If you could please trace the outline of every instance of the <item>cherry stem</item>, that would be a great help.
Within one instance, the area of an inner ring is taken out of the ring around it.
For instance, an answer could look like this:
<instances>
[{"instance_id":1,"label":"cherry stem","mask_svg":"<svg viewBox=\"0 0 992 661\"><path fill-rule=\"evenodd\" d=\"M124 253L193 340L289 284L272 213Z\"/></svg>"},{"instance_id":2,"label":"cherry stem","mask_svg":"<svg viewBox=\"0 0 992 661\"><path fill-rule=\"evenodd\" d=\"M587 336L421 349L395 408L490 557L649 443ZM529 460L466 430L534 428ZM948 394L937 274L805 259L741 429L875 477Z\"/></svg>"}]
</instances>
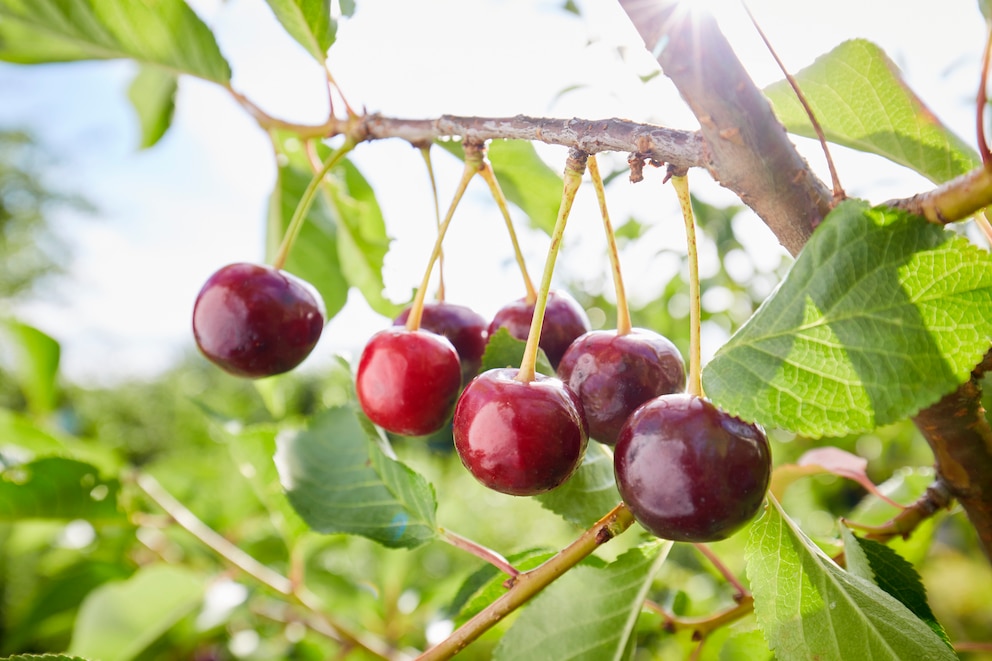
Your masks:
<instances>
[{"instance_id":1,"label":"cherry stem","mask_svg":"<svg viewBox=\"0 0 992 661\"><path fill-rule=\"evenodd\" d=\"M435 175L431 159L430 146L420 148L421 154L427 168L433 196L437 232L440 232L441 223L441 219L438 194ZM438 255L438 269L439 277L436 298L442 302L445 297L444 274L444 255L442 250Z\"/></svg>"},{"instance_id":2,"label":"cherry stem","mask_svg":"<svg viewBox=\"0 0 992 661\"><path fill-rule=\"evenodd\" d=\"M987 87L987 80L989 75L990 61L992 57L992 22L988 22L987 27L986 41L981 64L980 82L977 97L976 122L978 149L985 169L992 169L992 153L986 137L985 128L985 113L988 102Z\"/></svg>"},{"instance_id":3,"label":"cherry stem","mask_svg":"<svg viewBox=\"0 0 992 661\"><path fill-rule=\"evenodd\" d=\"M622 276L618 249L614 230L608 214L604 184L600 173L595 155L591 155L587 164L589 173L596 192L607 241L615 288L617 317L616 327L617 335L625 335L630 333L632 325Z\"/></svg>"},{"instance_id":4,"label":"cherry stem","mask_svg":"<svg viewBox=\"0 0 992 661\"><path fill-rule=\"evenodd\" d=\"M536 378L536 365L543 322L556 260L569 214L584 173L588 156L585 152L573 149L569 154L564 171L564 185L557 219L552 235L539 291L535 302L531 325L519 371L515 379L523 383L528 383Z\"/></svg>"},{"instance_id":5,"label":"cherry stem","mask_svg":"<svg viewBox=\"0 0 992 661\"><path fill-rule=\"evenodd\" d=\"M690 351L687 391L690 395L703 396L701 380L701 350L700 341L701 313L697 242L690 194L686 175L673 175L670 180L676 191L685 223L689 276L690 318Z\"/></svg>"},{"instance_id":6,"label":"cherry stem","mask_svg":"<svg viewBox=\"0 0 992 661\"><path fill-rule=\"evenodd\" d=\"M332 153L317 171L308 184L295 209L271 266L277 269L283 269L289 253L301 230L307 214L315 198L316 193L328 172L340 162L349 151L354 148L356 143L347 137L344 143Z\"/></svg>"},{"instance_id":7,"label":"cherry stem","mask_svg":"<svg viewBox=\"0 0 992 661\"><path fill-rule=\"evenodd\" d=\"M975 220L978 226L990 244L992 246L992 224L989 219L987 210L979 213L975 215Z\"/></svg>"},{"instance_id":8,"label":"cherry stem","mask_svg":"<svg viewBox=\"0 0 992 661\"><path fill-rule=\"evenodd\" d=\"M746 2L742 4L752 24L779 68L782 72L804 110L816 134L825 158L832 181L832 193L834 201L840 201L847 197L842 186L834 163L830 153L825 135L821 126L794 76L787 69L753 15Z\"/></svg>"},{"instance_id":9,"label":"cherry stem","mask_svg":"<svg viewBox=\"0 0 992 661\"><path fill-rule=\"evenodd\" d=\"M529 304L535 303L537 297L537 293L526 267L525 262L509 212L507 202L490 163L484 157L482 167L478 172L488 184L492 195L503 216L511 241L516 259L523 278L526 291L525 301Z\"/></svg>"},{"instance_id":10,"label":"cherry stem","mask_svg":"<svg viewBox=\"0 0 992 661\"><path fill-rule=\"evenodd\" d=\"M468 552L480 558L498 569L512 578L518 576L520 573L506 558L497 552L469 539L455 533L449 530L439 529L443 540L455 547Z\"/></svg>"},{"instance_id":11,"label":"cherry stem","mask_svg":"<svg viewBox=\"0 0 992 661\"><path fill-rule=\"evenodd\" d=\"M693 545L699 553L706 557L709 561L725 579L729 583L734 587L735 591L734 599L738 602L750 594L748 590L739 579L723 562L706 544L700 543L694 543Z\"/></svg>"},{"instance_id":12,"label":"cherry stem","mask_svg":"<svg viewBox=\"0 0 992 661\"><path fill-rule=\"evenodd\" d=\"M633 514L622 502L570 544L536 568L523 572L507 581L508 591L465 623L447 638L418 657L416 661L437 661L451 658L483 634L601 546L629 528L634 522Z\"/></svg>"},{"instance_id":13,"label":"cherry stem","mask_svg":"<svg viewBox=\"0 0 992 661\"><path fill-rule=\"evenodd\" d=\"M436 240L423 277L412 304L406 326L408 330L414 331L420 328L424 304L433 268L441 253L443 240L454 213L468 185L473 177L479 170L481 163L481 151L478 145L470 143L465 143L465 165L462 176L446 215L438 229Z\"/></svg>"},{"instance_id":14,"label":"cherry stem","mask_svg":"<svg viewBox=\"0 0 992 661\"><path fill-rule=\"evenodd\" d=\"M258 561L205 523L170 493L150 474L138 472L129 479L153 502L167 514L169 518L229 563L268 588L292 599L312 614L322 626L314 630L340 643L361 648L378 658L394 660L405 659L406 655L393 650L384 642L364 634L353 632L336 622L331 621L316 597L302 586L302 579L292 580Z\"/></svg>"}]
</instances>

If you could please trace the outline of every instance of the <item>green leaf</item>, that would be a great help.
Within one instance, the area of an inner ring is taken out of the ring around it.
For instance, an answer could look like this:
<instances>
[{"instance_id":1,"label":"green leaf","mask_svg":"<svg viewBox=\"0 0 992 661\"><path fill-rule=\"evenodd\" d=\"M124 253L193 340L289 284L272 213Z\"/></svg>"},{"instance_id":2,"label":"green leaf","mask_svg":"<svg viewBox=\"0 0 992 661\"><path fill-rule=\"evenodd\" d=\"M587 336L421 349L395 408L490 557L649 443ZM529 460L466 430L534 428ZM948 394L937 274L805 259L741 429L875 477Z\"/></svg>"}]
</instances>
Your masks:
<instances>
[{"instance_id":1,"label":"green leaf","mask_svg":"<svg viewBox=\"0 0 992 661\"><path fill-rule=\"evenodd\" d=\"M391 319L399 314L403 306L392 302L383 296L384 284L382 272L386 254L389 248L390 240L386 233L385 223L373 189L357 168L350 161L344 160L334 169L326 180L324 191L338 228L338 256L345 276L350 284L359 290L373 310Z\"/></svg>"},{"instance_id":2,"label":"green leaf","mask_svg":"<svg viewBox=\"0 0 992 661\"><path fill-rule=\"evenodd\" d=\"M529 217L532 226L551 234L555 225L561 200L563 181L560 175L550 168L540 157L531 142L520 140L498 140L491 143L488 150L489 158L502 190L507 199L516 205Z\"/></svg>"},{"instance_id":3,"label":"green leaf","mask_svg":"<svg viewBox=\"0 0 992 661\"><path fill-rule=\"evenodd\" d=\"M321 295L329 321L343 308L347 300L349 284L343 272L339 254L338 227L327 201L319 193L307 214L305 221L284 265L285 269L313 285ZM279 162L276 185L270 197L267 230L267 258L270 262L276 253L299 201L313 176L299 139L287 134L274 138Z\"/></svg>"},{"instance_id":4,"label":"green leaf","mask_svg":"<svg viewBox=\"0 0 992 661\"><path fill-rule=\"evenodd\" d=\"M58 342L38 329L13 320L0 321L0 337L7 351L0 355L0 360L9 359L7 369L16 380L21 389L30 410L34 413L45 413L53 411L57 403L58 392L57 375L60 359L60 346Z\"/></svg>"},{"instance_id":5,"label":"green leaf","mask_svg":"<svg viewBox=\"0 0 992 661\"><path fill-rule=\"evenodd\" d=\"M13 656L5 656L0 661L89 661L80 656L67 656L64 654L16 654Z\"/></svg>"},{"instance_id":6,"label":"green leaf","mask_svg":"<svg viewBox=\"0 0 992 661\"><path fill-rule=\"evenodd\" d=\"M89 464L69 459L54 457L45 457L34 461L9 467L0 472L0 522L9 522L29 519L84 519L94 522L120 522L125 518L117 508L118 480L101 478L97 468Z\"/></svg>"},{"instance_id":7,"label":"green leaf","mask_svg":"<svg viewBox=\"0 0 992 661\"><path fill-rule=\"evenodd\" d=\"M153 66L141 66L131 84L128 91L128 96L138 116L141 129L140 148L147 148L156 144L166 132L171 124L175 106L175 99L178 86L178 78L173 72Z\"/></svg>"},{"instance_id":8,"label":"green leaf","mask_svg":"<svg viewBox=\"0 0 992 661\"><path fill-rule=\"evenodd\" d=\"M482 359L481 371L492 369L511 367L519 367L523 358L526 342L513 337L506 328L501 327L489 337ZM555 376L555 372L543 350L539 348L536 366L536 372L549 376Z\"/></svg>"},{"instance_id":9,"label":"green leaf","mask_svg":"<svg viewBox=\"0 0 992 661\"><path fill-rule=\"evenodd\" d=\"M891 499L904 504L912 503L922 497L935 478L935 470L931 467L904 467L895 471L890 478L878 486L879 491ZM888 545L902 557L917 566L930 556L932 544L936 530L945 514L938 512L920 523L908 538L894 538ZM901 511L874 495L868 493L846 517L850 521L863 525L881 525L889 521Z\"/></svg>"},{"instance_id":10,"label":"green leaf","mask_svg":"<svg viewBox=\"0 0 992 661\"><path fill-rule=\"evenodd\" d=\"M497 661L509 659L555 659L559 661L585 659L596 661L625 659L630 639L644 600L655 574L666 558L673 543L658 541L649 545L630 549L604 568L578 566L568 572L537 596L525 609L496 647L493 658Z\"/></svg>"},{"instance_id":11,"label":"green leaf","mask_svg":"<svg viewBox=\"0 0 992 661\"><path fill-rule=\"evenodd\" d=\"M56 62L77 60L131 58L143 63L163 67L175 73L186 73L222 84L230 82L231 72L210 30L183 0L0 0L0 60L22 63Z\"/></svg>"},{"instance_id":12,"label":"green leaf","mask_svg":"<svg viewBox=\"0 0 992 661\"><path fill-rule=\"evenodd\" d=\"M612 455L602 444L591 442L577 471L561 486L551 491L535 497L545 508L556 513L569 522L581 527L591 526L620 502L621 498L616 487Z\"/></svg>"},{"instance_id":13,"label":"green leaf","mask_svg":"<svg viewBox=\"0 0 992 661\"><path fill-rule=\"evenodd\" d=\"M772 499L762 516L752 525L746 551L747 572L755 602L755 615L777 660L786 661L797 659L822 661L927 659L933 661L957 657L930 628L901 603L873 584L840 568L803 534Z\"/></svg>"},{"instance_id":14,"label":"green leaf","mask_svg":"<svg viewBox=\"0 0 992 661\"><path fill-rule=\"evenodd\" d=\"M925 588L919 575L910 563L892 549L878 542L860 538L854 535L847 526L840 525L844 547L847 571L873 583L900 602L925 623L940 637L949 648L953 649L945 631L936 618L929 605Z\"/></svg>"},{"instance_id":15,"label":"green leaf","mask_svg":"<svg viewBox=\"0 0 992 661\"><path fill-rule=\"evenodd\" d=\"M194 611L202 602L206 586L205 580L186 568L163 564L145 566L126 581L107 584L93 591L84 602L79 612L68 651L73 654L96 658L106 661L127 661L136 657L185 616Z\"/></svg>"},{"instance_id":16,"label":"green leaf","mask_svg":"<svg viewBox=\"0 0 992 661\"><path fill-rule=\"evenodd\" d=\"M706 393L719 405L739 417L815 437L867 431L914 414L965 382L992 342L992 257L966 240L923 219L892 209L872 207L850 200L838 206L814 233L778 289L717 353L703 371Z\"/></svg>"},{"instance_id":17,"label":"green leaf","mask_svg":"<svg viewBox=\"0 0 992 661\"><path fill-rule=\"evenodd\" d=\"M325 62L327 51L334 42L336 26L330 14L330 0L266 0L273 12L286 31L299 43L321 64Z\"/></svg>"},{"instance_id":18,"label":"green leaf","mask_svg":"<svg viewBox=\"0 0 992 661\"><path fill-rule=\"evenodd\" d=\"M896 66L878 46L860 38L843 43L794 76L829 141L881 156L908 167L939 184L981 165L977 153L966 143L945 127L907 86ZM764 89L777 115L789 131L811 138L816 137L805 111L787 81L780 81Z\"/></svg>"},{"instance_id":19,"label":"green leaf","mask_svg":"<svg viewBox=\"0 0 992 661\"><path fill-rule=\"evenodd\" d=\"M270 519L289 549L293 548L296 542L308 529L306 524L291 506L279 481L279 476L272 459L276 452L276 435L277 429L273 426L265 425L246 428L228 436L227 446L235 463L269 513Z\"/></svg>"},{"instance_id":20,"label":"green leaf","mask_svg":"<svg viewBox=\"0 0 992 661\"><path fill-rule=\"evenodd\" d=\"M295 510L312 529L324 533L345 533L362 535L388 547L416 547L436 537L435 517L436 503L433 487L421 476L386 454L381 446L384 442L370 423L350 406L328 409L313 417L305 430L285 431L277 437L276 463L281 481Z\"/></svg>"}]
</instances>

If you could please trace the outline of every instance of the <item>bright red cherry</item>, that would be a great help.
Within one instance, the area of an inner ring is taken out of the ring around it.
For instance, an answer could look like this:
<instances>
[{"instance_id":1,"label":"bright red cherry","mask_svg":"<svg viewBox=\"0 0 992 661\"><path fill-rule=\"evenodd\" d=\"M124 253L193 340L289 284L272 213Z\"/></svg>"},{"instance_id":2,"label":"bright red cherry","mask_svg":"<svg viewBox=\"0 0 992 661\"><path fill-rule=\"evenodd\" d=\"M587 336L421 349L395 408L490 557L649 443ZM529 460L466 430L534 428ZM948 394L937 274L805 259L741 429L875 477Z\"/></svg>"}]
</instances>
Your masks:
<instances>
[{"instance_id":1,"label":"bright red cherry","mask_svg":"<svg viewBox=\"0 0 992 661\"><path fill-rule=\"evenodd\" d=\"M614 455L615 476L620 494L637 521L651 533L661 538L689 542L709 542L726 538L741 528L757 514L768 489L771 471L771 453L766 436L758 426L747 423L719 409L706 399L681 393L656 397L635 410L620 432Z\"/></svg>"},{"instance_id":2,"label":"bright red cherry","mask_svg":"<svg viewBox=\"0 0 992 661\"><path fill-rule=\"evenodd\" d=\"M591 331L582 335L571 344L559 363L557 374L581 399L588 423L591 437L607 445L614 445L621 428L635 408L654 397L683 390L685 385L685 370L683 358L673 343L663 336L649 330L635 328L621 335L614 331Z\"/></svg>"},{"instance_id":3,"label":"bright red cherry","mask_svg":"<svg viewBox=\"0 0 992 661\"><path fill-rule=\"evenodd\" d=\"M566 292L560 290L550 291L546 306L539 345L544 351L552 367L556 368L567 348L577 337L590 330L590 322L586 313L573 297ZM522 340L527 339L532 321L535 305L521 298L506 305L498 311L489 326L488 333L491 337L500 327L505 327L513 337Z\"/></svg>"},{"instance_id":4,"label":"bright red cherry","mask_svg":"<svg viewBox=\"0 0 992 661\"><path fill-rule=\"evenodd\" d=\"M524 382L514 379L520 370L513 368L501 368L484 371L466 387L456 405L453 421L454 444L463 464L480 483L494 490L511 495L532 495L550 491L567 480L580 464L589 439L580 401L559 379L538 374L533 381Z\"/></svg>"},{"instance_id":5,"label":"bright red cherry","mask_svg":"<svg viewBox=\"0 0 992 661\"><path fill-rule=\"evenodd\" d=\"M441 301L424 303L421 321L422 328L444 336L453 344L461 360L462 374L462 381L465 385L479 372L488 337L486 319L468 307ZM394 325L404 325L409 317L410 310L408 306L394 321Z\"/></svg>"},{"instance_id":6,"label":"bright red cherry","mask_svg":"<svg viewBox=\"0 0 992 661\"><path fill-rule=\"evenodd\" d=\"M371 337L361 354L356 373L356 392L361 407L372 422L393 433L408 436L422 436L438 431L450 418L461 384L461 368L456 350L447 338L423 329L412 331L402 327L392 327L378 332Z\"/></svg>"},{"instance_id":7,"label":"bright red cherry","mask_svg":"<svg viewBox=\"0 0 992 661\"><path fill-rule=\"evenodd\" d=\"M321 297L312 286L288 273L269 266L246 263L234 263L221 268L208 279L199 292L194 306L192 324L194 338L204 356L229 373L248 378L265 377L289 371L302 362L312 351L320 337L325 323L325 309Z\"/></svg>"}]
</instances>

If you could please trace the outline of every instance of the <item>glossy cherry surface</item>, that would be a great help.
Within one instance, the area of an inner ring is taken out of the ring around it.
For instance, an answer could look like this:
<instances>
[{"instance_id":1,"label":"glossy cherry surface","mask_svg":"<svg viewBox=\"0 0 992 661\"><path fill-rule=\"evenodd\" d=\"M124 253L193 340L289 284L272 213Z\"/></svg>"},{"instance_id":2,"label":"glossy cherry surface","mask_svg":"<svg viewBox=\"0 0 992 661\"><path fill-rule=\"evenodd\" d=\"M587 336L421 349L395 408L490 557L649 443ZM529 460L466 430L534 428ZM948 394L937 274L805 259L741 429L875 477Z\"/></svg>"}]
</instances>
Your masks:
<instances>
[{"instance_id":1,"label":"glossy cherry surface","mask_svg":"<svg viewBox=\"0 0 992 661\"><path fill-rule=\"evenodd\" d=\"M421 321L422 328L444 336L452 343L461 361L462 373L462 382L466 383L479 372L488 337L488 321L472 309L465 306L439 301L424 303ZM411 309L406 307L394 321L394 325L405 325Z\"/></svg>"},{"instance_id":2,"label":"glossy cherry surface","mask_svg":"<svg viewBox=\"0 0 992 661\"><path fill-rule=\"evenodd\" d=\"M544 351L552 366L556 368L568 347L577 337L590 330L590 324L587 314L573 297L566 292L559 290L549 292L539 345ZM529 333L535 305L527 303L526 299L522 298L505 305L497 312L487 329L490 336L501 327L505 327L513 337L525 341Z\"/></svg>"},{"instance_id":3,"label":"glossy cherry surface","mask_svg":"<svg viewBox=\"0 0 992 661\"><path fill-rule=\"evenodd\" d=\"M361 407L372 422L393 433L408 436L420 436L430 434L441 428L450 418L461 384L461 368L456 350L447 338L423 329L411 331L401 327L392 327L378 332L369 339L360 357L356 374L356 392Z\"/></svg>"},{"instance_id":4,"label":"glossy cherry surface","mask_svg":"<svg viewBox=\"0 0 992 661\"><path fill-rule=\"evenodd\" d=\"M247 378L259 378L289 371L302 362L311 352L320 338L325 322L325 309L321 297L311 285L287 273L269 266L246 263L234 263L219 269L203 285L195 301L192 322L193 334L198 347L205 357L229 373Z\"/></svg>"},{"instance_id":5,"label":"glossy cherry surface","mask_svg":"<svg viewBox=\"0 0 992 661\"><path fill-rule=\"evenodd\" d=\"M760 509L769 484L771 469L771 455L767 438L762 430L722 411L706 399L687 394L671 394L653 399L638 408L621 430L614 454L615 474L620 495L639 523L651 533L661 538L689 542L708 542L726 538L750 521Z\"/></svg>"},{"instance_id":6,"label":"glossy cherry surface","mask_svg":"<svg viewBox=\"0 0 992 661\"><path fill-rule=\"evenodd\" d=\"M590 437L607 445L614 445L621 428L635 408L656 396L682 391L685 386L685 370L683 358L673 343L663 336L650 330L636 328L622 335L614 331L590 331L577 338L567 349L557 369L558 375L581 399L589 426Z\"/></svg>"},{"instance_id":7,"label":"glossy cherry surface","mask_svg":"<svg viewBox=\"0 0 992 661\"><path fill-rule=\"evenodd\" d=\"M494 490L511 495L532 495L546 492L562 484L572 475L581 462L588 440L586 425L579 400L559 379L540 375L527 383L515 380L517 368L503 368L484 371L467 386L458 401L453 418L454 444L463 464L480 483Z\"/></svg>"}]
</instances>

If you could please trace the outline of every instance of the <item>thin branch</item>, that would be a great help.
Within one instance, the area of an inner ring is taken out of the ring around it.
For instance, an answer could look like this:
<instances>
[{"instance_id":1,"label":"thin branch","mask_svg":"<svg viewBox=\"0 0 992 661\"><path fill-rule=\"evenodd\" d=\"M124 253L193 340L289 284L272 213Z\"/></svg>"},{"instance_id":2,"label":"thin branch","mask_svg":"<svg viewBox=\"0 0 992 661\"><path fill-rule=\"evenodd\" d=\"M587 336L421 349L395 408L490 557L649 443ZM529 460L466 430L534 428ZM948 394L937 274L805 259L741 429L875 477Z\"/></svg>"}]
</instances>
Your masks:
<instances>
[{"instance_id":1,"label":"thin branch","mask_svg":"<svg viewBox=\"0 0 992 661\"><path fill-rule=\"evenodd\" d=\"M391 661L400 661L408 658L383 642L366 635L352 632L327 617L316 597L286 577L263 564L212 529L170 493L150 474L138 472L134 477L134 483L176 523L231 564L261 583L279 593L292 599L310 612L312 618L318 618L324 625L317 631L339 642L361 648L377 657Z\"/></svg>"},{"instance_id":2,"label":"thin branch","mask_svg":"<svg viewBox=\"0 0 992 661\"><path fill-rule=\"evenodd\" d=\"M621 503L569 545L541 565L508 580L508 591L464 624L445 640L422 654L416 661L438 661L452 657L512 612L521 606L570 569L601 546L627 529L634 521L632 513Z\"/></svg>"},{"instance_id":3,"label":"thin branch","mask_svg":"<svg viewBox=\"0 0 992 661\"><path fill-rule=\"evenodd\" d=\"M841 520L848 526L865 532L864 537L884 544L896 537L907 538L921 524L932 517L938 512L949 507L953 498L945 483L939 479L928 487L922 496L910 505L905 507L894 517L888 521L878 526L869 526L845 519Z\"/></svg>"}]
</instances>

